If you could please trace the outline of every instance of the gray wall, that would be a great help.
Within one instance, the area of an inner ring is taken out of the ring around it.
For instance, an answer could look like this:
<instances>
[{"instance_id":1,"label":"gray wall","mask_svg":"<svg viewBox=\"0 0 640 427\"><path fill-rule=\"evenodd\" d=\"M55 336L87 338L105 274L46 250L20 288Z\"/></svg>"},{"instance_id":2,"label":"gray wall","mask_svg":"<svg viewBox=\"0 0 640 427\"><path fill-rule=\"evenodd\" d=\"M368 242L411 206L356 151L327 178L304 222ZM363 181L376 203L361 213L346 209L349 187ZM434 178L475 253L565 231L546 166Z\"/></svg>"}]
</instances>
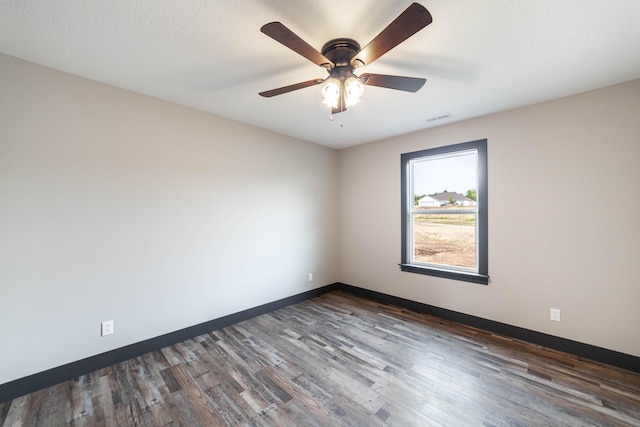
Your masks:
<instances>
[{"instance_id":1,"label":"gray wall","mask_svg":"<svg viewBox=\"0 0 640 427\"><path fill-rule=\"evenodd\" d=\"M73 361L302 292L337 281L337 151L216 117L0 55L0 339L1 345L0 384ZM115 335L100 338L99 322L112 319L115 323ZM314 282L308 282L308 272L314 272Z\"/></svg>"},{"instance_id":2,"label":"gray wall","mask_svg":"<svg viewBox=\"0 0 640 427\"><path fill-rule=\"evenodd\" d=\"M640 182L640 79L622 84L515 110L458 123L340 151L339 161L340 280L349 284L630 354L640 357L640 284L637 271L640 254L640 200L638 189ZM473 140L488 138L489 221L489 286L454 281L398 271L400 249L400 153ZM549 321L550 307L561 309L562 321L558 323Z\"/></svg>"}]
</instances>

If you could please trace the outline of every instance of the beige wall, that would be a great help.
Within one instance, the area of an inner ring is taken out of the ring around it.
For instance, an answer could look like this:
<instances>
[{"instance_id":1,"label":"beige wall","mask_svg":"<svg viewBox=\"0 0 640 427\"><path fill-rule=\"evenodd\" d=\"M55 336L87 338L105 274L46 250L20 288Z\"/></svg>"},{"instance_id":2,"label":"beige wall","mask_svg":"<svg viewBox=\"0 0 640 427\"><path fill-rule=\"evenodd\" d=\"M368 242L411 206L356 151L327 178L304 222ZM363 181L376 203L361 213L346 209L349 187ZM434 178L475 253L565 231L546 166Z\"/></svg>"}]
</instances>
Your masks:
<instances>
[{"instance_id":1,"label":"beige wall","mask_svg":"<svg viewBox=\"0 0 640 427\"><path fill-rule=\"evenodd\" d=\"M337 151L97 83L0 55L0 384L73 361L299 293L337 281ZM99 337L99 322L111 319L116 323L114 336ZM308 272L314 272L314 282L307 282Z\"/></svg>"},{"instance_id":2,"label":"beige wall","mask_svg":"<svg viewBox=\"0 0 640 427\"><path fill-rule=\"evenodd\" d=\"M639 255L640 227L637 223L640 144L640 80L563 99L344 150L340 152L149 98L0 55L0 340L2 344L1 383L337 281L639 356L640 290L634 269ZM488 137L489 165L489 287L400 272L400 212L400 153ZM116 334L100 338L99 322L113 318ZM562 309L562 323L548 321L550 306ZM314 272L314 282L307 282L307 273Z\"/></svg>"},{"instance_id":3,"label":"beige wall","mask_svg":"<svg viewBox=\"0 0 640 427\"><path fill-rule=\"evenodd\" d=\"M640 282L637 269L640 258L640 192L640 79L623 84L528 107L458 123L340 151L339 231L340 280L345 283L634 355L640 357ZM401 272L397 265L400 261L400 153L473 140L488 138L489 223L489 286L485 286ZM549 321L550 307L561 309L562 321L558 323Z\"/></svg>"}]
</instances>

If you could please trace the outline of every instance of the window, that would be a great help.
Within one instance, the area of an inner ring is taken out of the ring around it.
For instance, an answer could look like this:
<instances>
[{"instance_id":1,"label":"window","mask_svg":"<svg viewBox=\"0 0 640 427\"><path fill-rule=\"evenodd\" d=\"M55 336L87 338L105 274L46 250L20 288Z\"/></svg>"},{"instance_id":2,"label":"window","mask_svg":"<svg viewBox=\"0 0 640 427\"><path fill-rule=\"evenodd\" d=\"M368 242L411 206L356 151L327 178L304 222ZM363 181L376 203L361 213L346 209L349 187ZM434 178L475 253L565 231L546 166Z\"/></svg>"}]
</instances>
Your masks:
<instances>
[{"instance_id":1,"label":"window","mask_svg":"<svg viewBox=\"0 0 640 427\"><path fill-rule=\"evenodd\" d=\"M488 284L487 155L487 139L401 154L402 224L402 260L400 266L403 271L436 276L484 284Z\"/></svg>"}]
</instances>

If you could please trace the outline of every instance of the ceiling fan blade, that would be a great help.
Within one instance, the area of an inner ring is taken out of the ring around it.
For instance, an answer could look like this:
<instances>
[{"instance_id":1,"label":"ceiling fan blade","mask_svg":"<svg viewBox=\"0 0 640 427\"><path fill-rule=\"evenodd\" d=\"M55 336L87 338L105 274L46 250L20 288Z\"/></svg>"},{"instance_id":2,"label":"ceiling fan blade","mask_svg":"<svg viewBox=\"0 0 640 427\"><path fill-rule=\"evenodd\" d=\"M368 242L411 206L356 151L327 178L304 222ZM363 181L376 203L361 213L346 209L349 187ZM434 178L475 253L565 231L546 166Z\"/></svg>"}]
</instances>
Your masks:
<instances>
[{"instance_id":1,"label":"ceiling fan blade","mask_svg":"<svg viewBox=\"0 0 640 427\"><path fill-rule=\"evenodd\" d=\"M307 81L282 87L268 91L260 92L259 95L265 97L271 97L279 95L300 89L320 84L324 82L324 79L315 79Z\"/></svg>"},{"instance_id":2,"label":"ceiling fan blade","mask_svg":"<svg viewBox=\"0 0 640 427\"><path fill-rule=\"evenodd\" d=\"M287 47L316 64L320 66L324 66L328 68L333 68L334 64L318 51L290 30L281 23L279 22L271 22L261 27L261 31L265 34Z\"/></svg>"},{"instance_id":3,"label":"ceiling fan blade","mask_svg":"<svg viewBox=\"0 0 640 427\"><path fill-rule=\"evenodd\" d=\"M417 92L425 83L427 79L400 76L376 74L363 74L359 77L365 81L365 85L374 86L410 92Z\"/></svg>"},{"instance_id":4,"label":"ceiling fan blade","mask_svg":"<svg viewBox=\"0 0 640 427\"><path fill-rule=\"evenodd\" d=\"M407 39L432 22L432 17L428 10L423 6L417 3L413 3L400 15L392 22L367 45L351 60L351 65L355 67L370 64L384 54Z\"/></svg>"}]
</instances>

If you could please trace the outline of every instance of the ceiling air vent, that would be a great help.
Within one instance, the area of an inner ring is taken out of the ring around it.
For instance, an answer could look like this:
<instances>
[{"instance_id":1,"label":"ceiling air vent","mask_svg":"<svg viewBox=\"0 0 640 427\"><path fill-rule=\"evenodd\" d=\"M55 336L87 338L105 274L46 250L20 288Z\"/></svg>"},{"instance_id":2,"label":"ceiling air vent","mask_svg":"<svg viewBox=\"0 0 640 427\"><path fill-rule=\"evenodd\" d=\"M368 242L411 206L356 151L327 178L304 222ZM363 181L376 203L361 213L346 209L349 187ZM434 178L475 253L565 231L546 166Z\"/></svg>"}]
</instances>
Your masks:
<instances>
[{"instance_id":1,"label":"ceiling air vent","mask_svg":"<svg viewBox=\"0 0 640 427\"><path fill-rule=\"evenodd\" d=\"M448 119L453 117L452 114L448 113L448 114L437 116L436 116L426 119L427 122L434 122L443 120Z\"/></svg>"}]
</instances>

